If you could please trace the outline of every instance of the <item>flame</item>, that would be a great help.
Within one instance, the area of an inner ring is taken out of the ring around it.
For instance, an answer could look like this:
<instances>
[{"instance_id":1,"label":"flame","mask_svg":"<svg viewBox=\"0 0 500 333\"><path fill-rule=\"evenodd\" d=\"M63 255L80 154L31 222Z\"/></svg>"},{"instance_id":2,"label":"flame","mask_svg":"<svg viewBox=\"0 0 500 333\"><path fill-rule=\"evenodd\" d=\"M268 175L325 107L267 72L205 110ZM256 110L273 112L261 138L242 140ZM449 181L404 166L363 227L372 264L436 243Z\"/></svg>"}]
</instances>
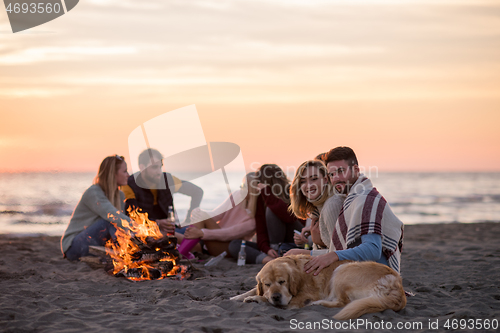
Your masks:
<instances>
[{"instance_id":1,"label":"flame","mask_svg":"<svg viewBox=\"0 0 500 333\"><path fill-rule=\"evenodd\" d=\"M126 273L133 268L136 272L140 272L139 277L130 277L126 276L127 279L134 281L139 281L165 278L175 276L183 280L187 275L187 266L176 265L178 258L165 252L160 252L160 248L154 249L161 255L165 255L158 262L172 262L173 267L168 273L164 273L159 277L152 277L150 271L157 269L147 262L134 260L134 255L142 250L137 243L141 241L144 245L148 243L147 239L161 240L165 237L161 232L156 222L149 220L147 213L143 213L136 210L129 209L129 214L131 221L122 220L123 228L117 227L115 223L116 231L116 241L110 240L106 243L106 247L113 261L113 274L117 274L123 271Z\"/></svg>"}]
</instances>

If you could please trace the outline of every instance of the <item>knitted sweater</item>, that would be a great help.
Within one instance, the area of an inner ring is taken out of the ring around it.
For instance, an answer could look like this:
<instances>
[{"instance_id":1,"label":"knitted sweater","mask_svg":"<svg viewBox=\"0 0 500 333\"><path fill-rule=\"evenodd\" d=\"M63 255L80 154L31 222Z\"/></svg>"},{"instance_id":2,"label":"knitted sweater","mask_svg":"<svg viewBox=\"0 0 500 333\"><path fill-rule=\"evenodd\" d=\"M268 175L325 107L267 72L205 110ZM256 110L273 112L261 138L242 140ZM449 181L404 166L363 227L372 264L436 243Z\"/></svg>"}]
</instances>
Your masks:
<instances>
[{"instance_id":1,"label":"knitted sweater","mask_svg":"<svg viewBox=\"0 0 500 333\"><path fill-rule=\"evenodd\" d=\"M123 214L124 204L125 197L123 193L119 190L121 206L121 212L109 201L104 192L99 185L94 184L85 191L75 209L68 225L61 239L61 249L64 254L69 249L75 236L101 218L115 223L120 227L122 227L122 218L130 222L130 218Z\"/></svg>"},{"instance_id":2,"label":"knitted sweater","mask_svg":"<svg viewBox=\"0 0 500 333\"><path fill-rule=\"evenodd\" d=\"M403 239L403 223L395 216L386 200L373 186L370 180L361 174L358 179L351 189L344 203L333 232L331 246L336 250L345 250L359 245L362 241L362 236L372 233L381 235L382 247L381 251L386 258L390 267L399 273L400 267L400 262Z\"/></svg>"},{"instance_id":3,"label":"knitted sweater","mask_svg":"<svg viewBox=\"0 0 500 333\"><path fill-rule=\"evenodd\" d=\"M317 207L320 212L319 224L321 239L328 249L330 247L331 240L336 221L340 212L342 208L343 203L345 199L345 195L339 194L335 194L326 200L322 206Z\"/></svg>"}]
</instances>

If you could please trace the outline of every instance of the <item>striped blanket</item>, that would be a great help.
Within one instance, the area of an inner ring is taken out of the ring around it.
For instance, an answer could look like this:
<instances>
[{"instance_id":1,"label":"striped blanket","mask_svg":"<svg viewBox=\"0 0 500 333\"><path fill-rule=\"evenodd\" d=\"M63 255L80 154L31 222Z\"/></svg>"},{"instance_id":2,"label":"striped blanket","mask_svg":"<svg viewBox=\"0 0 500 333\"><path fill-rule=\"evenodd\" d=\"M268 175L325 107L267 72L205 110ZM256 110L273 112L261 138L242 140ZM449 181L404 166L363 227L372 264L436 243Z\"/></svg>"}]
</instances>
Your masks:
<instances>
[{"instance_id":1,"label":"striped blanket","mask_svg":"<svg viewBox=\"0 0 500 333\"><path fill-rule=\"evenodd\" d=\"M361 236L370 233L375 233L381 235L382 239L382 252L386 257L390 267L399 273L402 247L403 243L403 223L395 216L384 197L373 186L370 180L362 174L351 188L351 189L343 205L335 226L332 237L332 245L335 250L343 250L357 246L361 243Z\"/></svg>"}]
</instances>

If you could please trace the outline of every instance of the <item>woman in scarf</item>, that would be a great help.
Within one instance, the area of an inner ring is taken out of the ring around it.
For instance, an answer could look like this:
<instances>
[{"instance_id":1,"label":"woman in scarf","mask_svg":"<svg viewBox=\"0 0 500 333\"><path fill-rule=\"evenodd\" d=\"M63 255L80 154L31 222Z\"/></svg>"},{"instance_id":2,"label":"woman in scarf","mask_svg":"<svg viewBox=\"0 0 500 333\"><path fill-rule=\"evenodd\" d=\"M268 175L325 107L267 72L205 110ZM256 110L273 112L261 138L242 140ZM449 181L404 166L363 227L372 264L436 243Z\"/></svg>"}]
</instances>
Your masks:
<instances>
[{"instance_id":1,"label":"woman in scarf","mask_svg":"<svg viewBox=\"0 0 500 333\"><path fill-rule=\"evenodd\" d=\"M286 255L301 254L306 254L319 255L328 252L337 216L340 212L345 196L334 192L328 179L328 172L324 163L320 160L309 160L301 164L298 169L293 180L290 190L291 204L290 208L297 217L305 219L309 217L312 221L310 231L314 244L312 251L301 249L293 249L288 251ZM305 228L303 229L302 236L309 231Z\"/></svg>"}]
</instances>

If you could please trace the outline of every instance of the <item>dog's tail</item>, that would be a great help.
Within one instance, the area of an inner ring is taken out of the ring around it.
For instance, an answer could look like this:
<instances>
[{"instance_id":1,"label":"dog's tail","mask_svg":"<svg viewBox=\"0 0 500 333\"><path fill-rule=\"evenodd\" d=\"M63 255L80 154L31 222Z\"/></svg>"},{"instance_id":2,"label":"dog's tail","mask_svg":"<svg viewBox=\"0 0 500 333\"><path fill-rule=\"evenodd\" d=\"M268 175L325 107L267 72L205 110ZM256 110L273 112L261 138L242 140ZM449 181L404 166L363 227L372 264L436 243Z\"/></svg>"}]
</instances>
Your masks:
<instances>
[{"instance_id":1,"label":"dog's tail","mask_svg":"<svg viewBox=\"0 0 500 333\"><path fill-rule=\"evenodd\" d=\"M379 312L388 309L398 311L404 308L406 304L406 298L400 276L386 275L377 281L372 294L367 297L355 300L346 305L339 313L334 316L334 319L341 320L355 319L367 313Z\"/></svg>"}]
</instances>

